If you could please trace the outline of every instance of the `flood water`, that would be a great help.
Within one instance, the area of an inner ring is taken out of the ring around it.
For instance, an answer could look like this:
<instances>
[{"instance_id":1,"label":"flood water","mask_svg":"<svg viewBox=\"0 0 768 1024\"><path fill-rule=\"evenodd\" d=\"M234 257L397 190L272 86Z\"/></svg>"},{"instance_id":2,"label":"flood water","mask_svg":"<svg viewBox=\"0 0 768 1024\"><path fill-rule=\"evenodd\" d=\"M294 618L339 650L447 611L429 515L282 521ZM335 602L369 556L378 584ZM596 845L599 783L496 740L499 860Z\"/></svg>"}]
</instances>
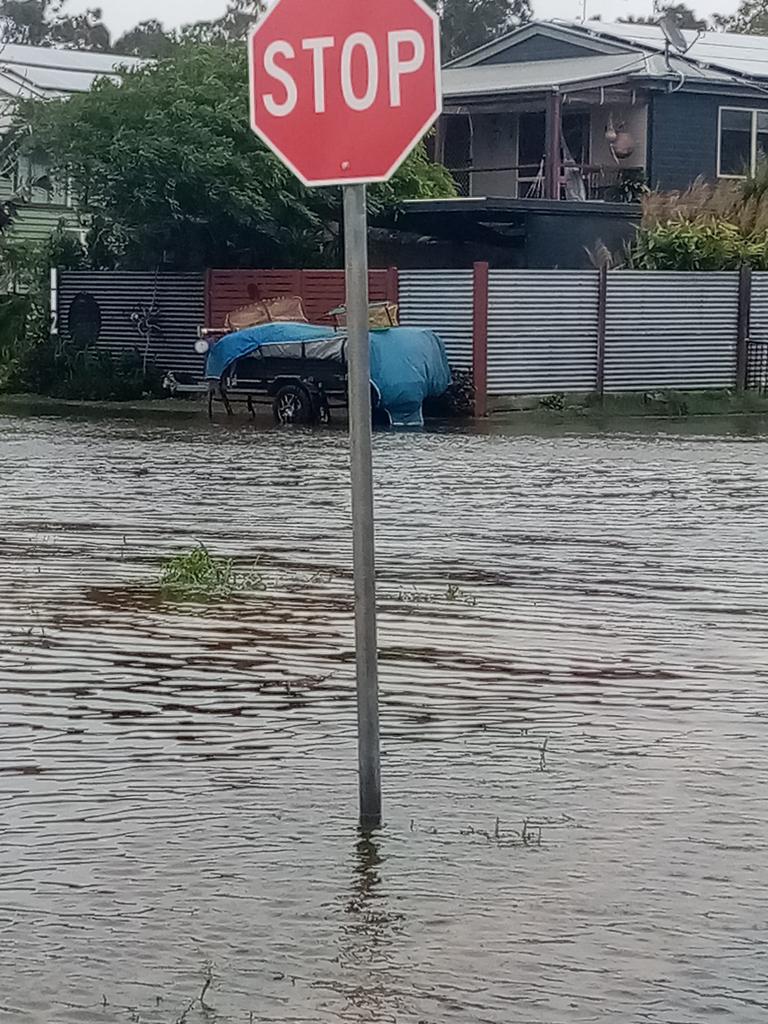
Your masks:
<instances>
[{"instance_id":1,"label":"flood water","mask_svg":"<svg viewBox=\"0 0 768 1024\"><path fill-rule=\"evenodd\" d=\"M0 1020L23 1024L303 1024L484 1022L526 1024L765 1022L768 1008L768 437L687 433L525 434L441 432L376 436L385 828L371 840L356 834L355 720L346 436L199 425L6 416L0 422ZM171 599L156 586L161 559L200 540L216 553L258 563L268 590L198 604Z\"/></svg>"}]
</instances>

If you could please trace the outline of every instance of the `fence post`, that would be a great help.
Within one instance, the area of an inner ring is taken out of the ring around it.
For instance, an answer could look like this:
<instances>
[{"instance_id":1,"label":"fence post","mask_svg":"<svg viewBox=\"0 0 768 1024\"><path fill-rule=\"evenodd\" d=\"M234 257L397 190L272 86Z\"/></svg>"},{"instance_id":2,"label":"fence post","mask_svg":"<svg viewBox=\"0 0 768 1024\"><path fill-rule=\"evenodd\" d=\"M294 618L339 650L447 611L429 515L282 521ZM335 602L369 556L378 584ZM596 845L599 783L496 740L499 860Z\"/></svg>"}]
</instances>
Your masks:
<instances>
[{"instance_id":1,"label":"fence post","mask_svg":"<svg viewBox=\"0 0 768 1024\"><path fill-rule=\"evenodd\" d=\"M488 355L489 272L489 264L485 262L476 262L473 269L473 372L475 395L475 416L484 417L487 413Z\"/></svg>"},{"instance_id":2,"label":"fence post","mask_svg":"<svg viewBox=\"0 0 768 1024\"><path fill-rule=\"evenodd\" d=\"M204 277L204 327L209 329L215 326L212 319L213 313L212 305L213 271L210 269L206 269Z\"/></svg>"},{"instance_id":3,"label":"fence post","mask_svg":"<svg viewBox=\"0 0 768 1024\"><path fill-rule=\"evenodd\" d=\"M602 400L605 390L605 350L606 336L608 265L604 265L599 268L598 277L597 328L596 357L596 370L595 391Z\"/></svg>"},{"instance_id":4,"label":"fence post","mask_svg":"<svg viewBox=\"0 0 768 1024\"><path fill-rule=\"evenodd\" d=\"M748 351L750 330L752 285L752 274L750 266L741 266L739 279L737 335L736 368L736 391L741 392L746 391L748 384Z\"/></svg>"},{"instance_id":5,"label":"fence post","mask_svg":"<svg viewBox=\"0 0 768 1024\"><path fill-rule=\"evenodd\" d=\"M398 268L394 266L389 266L386 271L386 278L385 289L387 302L395 305L399 305L399 273Z\"/></svg>"}]
</instances>

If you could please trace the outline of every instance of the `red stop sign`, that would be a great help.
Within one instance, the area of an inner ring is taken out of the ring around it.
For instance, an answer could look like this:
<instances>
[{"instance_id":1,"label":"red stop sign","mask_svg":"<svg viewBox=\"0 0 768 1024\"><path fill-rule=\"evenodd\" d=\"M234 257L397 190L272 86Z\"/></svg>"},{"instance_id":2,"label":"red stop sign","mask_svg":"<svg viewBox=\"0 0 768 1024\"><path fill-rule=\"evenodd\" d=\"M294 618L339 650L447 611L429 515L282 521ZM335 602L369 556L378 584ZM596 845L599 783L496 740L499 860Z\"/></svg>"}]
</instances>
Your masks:
<instances>
[{"instance_id":1,"label":"red stop sign","mask_svg":"<svg viewBox=\"0 0 768 1024\"><path fill-rule=\"evenodd\" d=\"M315 186L386 181L441 113L439 18L422 0L279 0L253 30L249 39L251 114L252 128L305 184Z\"/></svg>"}]
</instances>

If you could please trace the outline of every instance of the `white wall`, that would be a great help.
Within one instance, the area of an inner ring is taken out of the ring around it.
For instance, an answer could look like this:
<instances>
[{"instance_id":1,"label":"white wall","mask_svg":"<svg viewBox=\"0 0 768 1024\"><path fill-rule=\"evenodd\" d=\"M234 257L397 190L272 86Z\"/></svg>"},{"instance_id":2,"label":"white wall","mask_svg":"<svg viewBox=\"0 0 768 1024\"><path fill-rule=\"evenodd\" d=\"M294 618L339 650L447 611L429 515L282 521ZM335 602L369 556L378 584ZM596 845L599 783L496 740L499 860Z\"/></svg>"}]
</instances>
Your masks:
<instances>
[{"instance_id":1,"label":"white wall","mask_svg":"<svg viewBox=\"0 0 768 1024\"><path fill-rule=\"evenodd\" d=\"M619 170L623 168L641 168L646 166L647 132L647 107L642 104L620 106L607 104L593 107L591 113L591 153L590 162L594 165L598 165ZM617 131L622 122L634 139L635 147L631 157L617 161L611 151L604 134L611 118Z\"/></svg>"},{"instance_id":2,"label":"white wall","mask_svg":"<svg viewBox=\"0 0 768 1024\"><path fill-rule=\"evenodd\" d=\"M472 165L479 168L510 167L515 166L517 159L517 115L509 113L477 114L472 116L473 133L472 146ZM476 196L516 196L517 176L516 171L507 171L496 173L481 173L472 174L471 193Z\"/></svg>"}]
</instances>

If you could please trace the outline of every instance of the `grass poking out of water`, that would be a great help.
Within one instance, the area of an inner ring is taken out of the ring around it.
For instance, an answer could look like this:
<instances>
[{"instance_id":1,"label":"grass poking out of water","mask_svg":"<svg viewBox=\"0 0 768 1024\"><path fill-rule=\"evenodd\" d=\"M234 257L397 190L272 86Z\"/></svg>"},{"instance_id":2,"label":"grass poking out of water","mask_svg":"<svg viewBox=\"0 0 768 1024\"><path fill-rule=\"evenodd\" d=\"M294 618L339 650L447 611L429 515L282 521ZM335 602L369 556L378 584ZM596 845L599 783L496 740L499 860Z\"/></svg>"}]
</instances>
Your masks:
<instances>
[{"instance_id":1,"label":"grass poking out of water","mask_svg":"<svg viewBox=\"0 0 768 1024\"><path fill-rule=\"evenodd\" d=\"M266 587L263 577L258 571L241 572L236 569L232 559L219 558L211 554L202 543L188 552L181 553L166 560L162 567L160 585L163 590L181 595L194 596L221 596L225 597L237 592L258 590L263 591Z\"/></svg>"},{"instance_id":2,"label":"grass poking out of water","mask_svg":"<svg viewBox=\"0 0 768 1024\"><path fill-rule=\"evenodd\" d=\"M445 590L436 591L424 590L414 586L401 586L398 591L391 591L381 590L380 595L382 600L408 604L436 604L443 601L462 604L474 608L478 603L475 595L464 590L460 585L448 582Z\"/></svg>"}]
</instances>

